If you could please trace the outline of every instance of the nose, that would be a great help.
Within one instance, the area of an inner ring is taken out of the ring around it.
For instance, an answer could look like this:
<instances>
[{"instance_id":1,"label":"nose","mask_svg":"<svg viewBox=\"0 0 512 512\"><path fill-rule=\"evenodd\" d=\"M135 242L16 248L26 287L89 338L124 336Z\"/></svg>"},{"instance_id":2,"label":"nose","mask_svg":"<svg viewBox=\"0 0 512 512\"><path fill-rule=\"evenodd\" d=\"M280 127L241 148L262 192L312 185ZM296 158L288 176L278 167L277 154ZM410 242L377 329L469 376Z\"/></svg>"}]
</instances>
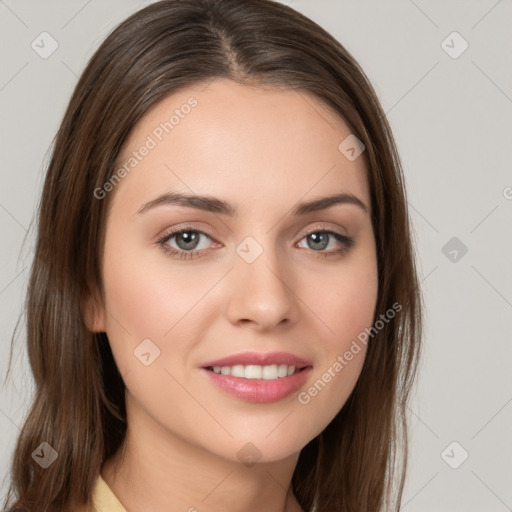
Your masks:
<instances>
[{"instance_id":1,"label":"nose","mask_svg":"<svg viewBox=\"0 0 512 512\"><path fill-rule=\"evenodd\" d=\"M234 255L234 268L230 275L230 282L229 287L231 291L227 304L227 315L232 324L239 325L247 324L260 331L269 330L280 324L290 324L296 321L298 314L297 299L293 290L293 278L289 266L285 272L285 261L280 261L276 252L265 248L264 252L250 264L237 254Z\"/></svg>"}]
</instances>

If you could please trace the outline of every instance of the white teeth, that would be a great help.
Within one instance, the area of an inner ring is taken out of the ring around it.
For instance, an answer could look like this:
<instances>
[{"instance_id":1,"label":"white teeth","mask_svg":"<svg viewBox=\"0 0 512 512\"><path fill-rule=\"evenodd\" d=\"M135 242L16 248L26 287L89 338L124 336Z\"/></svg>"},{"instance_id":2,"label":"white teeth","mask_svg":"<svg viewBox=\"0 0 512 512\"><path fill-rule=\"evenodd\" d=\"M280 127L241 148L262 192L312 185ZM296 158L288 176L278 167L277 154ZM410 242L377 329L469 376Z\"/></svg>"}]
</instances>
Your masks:
<instances>
[{"instance_id":1,"label":"white teeth","mask_svg":"<svg viewBox=\"0 0 512 512\"><path fill-rule=\"evenodd\" d=\"M274 364L274 365L263 366L257 365L252 365L216 366L213 367L213 371L218 374L227 375L249 379L256 379L273 380L289 376L294 374L296 369L293 365L289 366L285 364L279 365Z\"/></svg>"},{"instance_id":2,"label":"white teeth","mask_svg":"<svg viewBox=\"0 0 512 512\"><path fill-rule=\"evenodd\" d=\"M262 378L266 380L272 380L277 378L278 376L278 365L269 365L271 366L266 366L262 367Z\"/></svg>"},{"instance_id":3,"label":"white teeth","mask_svg":"<svg viewBox=\"0 0 512 512\"><path fill-rule=\"evenodd\" d=\"M238 377L245 377L245 370L243 365L236 365L232 367L231 368L231 373L230 371L231 376Z\"/></svg>"},{"instance_id":4,"label":"white teeth","mask_svg":"<svg viewBox=\"0 0 512 512\"><path fill-rule=\"evenodd\" d=\"M245 368L245 374L240 376L242 376L249 379L261 379L262 377L262 368L261 366L253 365L247 365Z\"/></svg>"}]
</instances>

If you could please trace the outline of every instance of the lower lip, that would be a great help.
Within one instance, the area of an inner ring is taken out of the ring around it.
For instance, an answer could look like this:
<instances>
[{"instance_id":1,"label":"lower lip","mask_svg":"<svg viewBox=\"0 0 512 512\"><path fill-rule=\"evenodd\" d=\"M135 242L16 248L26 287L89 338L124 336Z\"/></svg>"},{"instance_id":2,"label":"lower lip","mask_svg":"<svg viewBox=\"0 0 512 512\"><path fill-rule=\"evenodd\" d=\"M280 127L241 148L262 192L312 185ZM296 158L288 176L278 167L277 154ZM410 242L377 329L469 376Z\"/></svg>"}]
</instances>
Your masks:
<instances>
[{"instance_id":1,"label":"lower lip","mask_svg":"<svg viewBox=\"0 0 512 512\"><path fill-rule=\"evenodd\" d=\"M219 374L207 369L201 368L215 384L228 393L238 398L249 402L262 403L276 402L285 398L299 389L304 384L308 377L312 367L307 367L299 372L289 376L271 380L259 379L249 379Z\"/></svg>"}]
</instances>

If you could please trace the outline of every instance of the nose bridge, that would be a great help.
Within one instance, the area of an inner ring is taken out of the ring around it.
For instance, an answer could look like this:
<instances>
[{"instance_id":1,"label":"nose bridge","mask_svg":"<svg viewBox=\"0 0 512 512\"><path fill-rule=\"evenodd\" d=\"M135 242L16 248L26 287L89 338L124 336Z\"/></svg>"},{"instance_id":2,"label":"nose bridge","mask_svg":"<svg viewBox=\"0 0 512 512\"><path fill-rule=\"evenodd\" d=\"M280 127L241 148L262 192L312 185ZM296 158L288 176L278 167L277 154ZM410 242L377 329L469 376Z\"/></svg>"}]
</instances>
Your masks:
<instances>
[{"instance_id":1,"label":"nose bridge","mask_svg":"<svg viewBox=\"0 0 512 512\"><path fill-rule=\"evenodd\" d=\"M272 236L267 234L266 236L260 235L259 240L251 236L245 238L236 248L236 253L234 257L234 269L230 276L233 281L233 292L229 299L228 314L232 322L251 321L263 327L269 327L276 325L284 319L291 320L293 315L294 303L291 280L291 274L287 269L284 255L280 255Z\"/></svg>"}]
</instances>

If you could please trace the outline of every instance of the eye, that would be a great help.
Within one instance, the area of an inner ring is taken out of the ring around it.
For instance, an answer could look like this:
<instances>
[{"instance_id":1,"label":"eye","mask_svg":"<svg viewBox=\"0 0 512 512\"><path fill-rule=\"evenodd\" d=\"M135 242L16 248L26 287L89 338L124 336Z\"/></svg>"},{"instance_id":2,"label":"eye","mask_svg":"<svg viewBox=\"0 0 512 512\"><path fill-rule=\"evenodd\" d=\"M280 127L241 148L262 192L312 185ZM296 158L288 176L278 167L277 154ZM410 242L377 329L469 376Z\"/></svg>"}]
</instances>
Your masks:
<instances>
[{"instance_id":1,"label":"eye","mask_svg":"<svg viewBox=\"0 0 512 512\"><path fill-rule=\"evenodd\" d=\"M308 245L304 248L309 248L316 252L320 252L320 255L327 256L333 254L339 254L349 249L353 244L353 239L334 231L328 230L318 230L309 232L298 244L299 247L304 247L303 240ZM327 251L326 249L331 249Z\"/></svg>"},{"instance_id":2,"label":"eye","mask_svg":"<svg viewBox=\"0 0 512 512\"><path fill-rule=\"evenodd\" d=\"M167 234L160 238L157 242L165 252L178 259L190 259L197 256L208 248L208 240L212 240L208 234L195 228L185 227Z\"/></svg>"},{"instance_id":3,"label":"eye","mask_svg":"<svg viewBox=\"0 0 512 512\"><path fill-rule=\"evenodd\" d=\"M208 251L213 239L209 234L196 228L188 227L183 227L162 236L157 242L165 253L176 259L190 259L202 256ZM346 251L352 246L354 242L351 238L331 230L325 230L317 229L306 234L297 245L302 248L311 249L315 256L326 257L340 254ZM302 245L304 240L307 246Z\"/></svg>"}]
</instances>

